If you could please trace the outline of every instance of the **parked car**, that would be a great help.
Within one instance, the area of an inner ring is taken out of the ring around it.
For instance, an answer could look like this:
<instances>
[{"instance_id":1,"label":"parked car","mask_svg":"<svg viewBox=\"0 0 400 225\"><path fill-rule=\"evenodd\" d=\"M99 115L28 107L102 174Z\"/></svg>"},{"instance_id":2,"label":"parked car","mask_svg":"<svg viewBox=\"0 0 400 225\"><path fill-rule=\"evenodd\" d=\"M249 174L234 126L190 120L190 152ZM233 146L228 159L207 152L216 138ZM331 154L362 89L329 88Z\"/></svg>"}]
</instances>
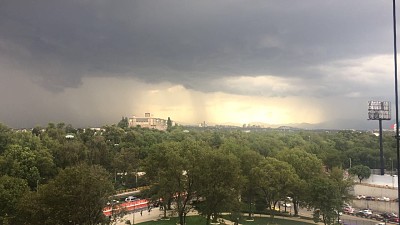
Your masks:
<instances>
[{"instance_id":1,"label":"parked car","mask_svg":"<svg viewBox=\"0 0 400 225\"><path fill-rule=\"evenodd\" d=\"M388 220L391 222L399 223L399 218L397 217L393 217Z\"/></svg>"},{"instance_id":2,"label":"parked car","mask_svg":"<svg viewBox=\"0 0 400 225\"><path fill-rule=\"evenodd\" d=\"M380 201L388 201L386 202L390 201L390 198L384 196L382 197L378 197L377 200Z\"/></svg>"},{"instance_id":3,"label":"parked car","mask_svg":"<svg viewBox=\"0 0 400 225\"><path fill-rule=\"evenodd\" d=\"M343 208L343 213L348 214L353 214L354 212L354 208L351 207L351 206L347 206Z\"/></svg>"},{"instance_id":4,"label":"parked car","mask_svg":"<svg viewBox=\"0 0 400 225\"><path fill-rule=\"evenodd\" d=\"M368 213L364 211L359 211L354 215L360 217L369 218L371 214Z\"/></svg>"},{"instance_id":5,"label":"parked car","mask_svg":"<svg viewBox=\"0 0 400 225\"><path fill-rule=\"evenodd\" d=\"M371 209L362 209L364 210L360 210L362 211L370 216L374 213L373 212Z\"/></svg>"},{"instance_id":6,"label":"parked car","mask_svg":"<svg viewBox=\"0 0 400 225\"><path fill-rule=\"evenodd\" d=\"M112 205L119 204L119 201L114 199L110 202L109 200L107 203L107 205Z\"/></svg>"},{"instance_id":7,"label":"parked car","mask_svg":"<svg viewBox=\"0 0 400 225\"><path fill-rule=\"evenodd\" d=\"M128 202L138 200L138 198L134 196L127 196L129 197L125 198L125 201Z\"/></svg>"},{"instance_id":8,"label":"parked car","mask_svg":"<svg viewBox=\"0 0 400 225\"><path fill-rule=\"evenodd\" d=\"M367 196L366 195L365 200L372 201L376 200L375 199L375 197L371 196Z\"/></svg>"},{"instance_id":9,"label":"parked car","mask_svg":"<svg viewBox=\"0 0 400 225\"><path fill-rule=\"evenodd\" d=\"M380 214L383 218L384 220L388 220L392 217L394 216L390 213L386 212L385 212Z\"/></svg>"},{"instance_id":10,"label":"parked car","mask_svg":"<svg viewBox=\"0 0 400 225\"><path fill-rule=\"evenodd\" d=\"M386 219L380 214L372 214L370 218L373 219L380 221L384 221Z\"/></svg>"},{"instance_id":11,"label":"parked car","mask_svg":"<svg viewBox=\"0 0 400 225\"><path fill-rule=\"evenodd\" d=\"M361 199L365 199L367 197L364 195L358 195L357 194L356 199L361 200Z\"/></svg>"}]
</instances>

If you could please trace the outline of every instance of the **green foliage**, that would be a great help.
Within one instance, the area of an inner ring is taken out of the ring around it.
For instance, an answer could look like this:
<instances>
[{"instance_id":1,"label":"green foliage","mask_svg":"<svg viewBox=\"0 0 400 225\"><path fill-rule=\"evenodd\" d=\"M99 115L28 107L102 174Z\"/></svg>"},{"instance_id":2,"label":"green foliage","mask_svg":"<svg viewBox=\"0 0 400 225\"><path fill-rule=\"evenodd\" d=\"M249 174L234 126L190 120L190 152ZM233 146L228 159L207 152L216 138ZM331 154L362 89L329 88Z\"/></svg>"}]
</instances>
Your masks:
<instances>
[{"instance_id":1,"label":"green foliage","mask_svg":"<svg viewBox=\"0 0 400 225\"><path fill-rule=\"evenodd\" d=\"M0 177L0 218L9 217L9 220L13 220L16 215L17 208L18 202L28 194L29 190L26 180L18 178L11 177L6 175Z\"/></svg>"},{"instance_id":2,"label":"green foliage","mask_svg":"<svg viewBox=\"0 0 400 225\"><path fill-rule=\"evenodd\" d=\"M261 190L264 195L267 204L267 208L274 210L276 205L279 200L282 200L291 195L295 186L299 183L299 178L294 169L291 165L286 162L278 160L274 158L267 157L262 161L258 167L254 167L251 172L256 179L255 183L257 187Z\"/></svg>"},{"instance_id":3,"label":"green foliage","mask_svg":"<svg viewBox=\"0 0 400 225\"><path fill-rule=\"evenodd\" d=\"M36 187L36 182L40 179L41 175L39 169L39 165L40 155L34 153L37 152L32 151L28 148L24 148L18 145L9 145L3 155L0 159L0 165L1 173L7 175L23 179L27 181L29 185L32 189Z\"/></svg>"},{"instance_id":4,"label":"green foliage","mask_svg":"<svg viewBox=\"0 0 400 225\"><path fill-rule=\"evenodd\" d=\"M22 218L34 218L40 224L55 224L60 223L51 213L60 217L71 218L69 214L58 214L61 209L61 202L50 193L62 194L54 189L63 186L78 190L72 181L82 186L68 171L72 168L77 168L84 164L88 164L90 168L104 168L103 181L114 182L114 186L120 188L136 188L136 171L147 173L138 179L139 184L148 185L152 188L147 196L153 199L164 199L165 208L172 207L178 214L182 225L186 219L185 215L191 207L190 200L206 200L197 205L200 211L207 215L215 214L215 219L221 211L236 213L239 207L237 200L239 195L250 210L257 208L263 212L266 207L273 208L277 202L288 196L293 197L295 209L299 205L311 205L317 196L309 192L310 184L327 175L322 168L330 168L329 184L321 187L336 185L342 201L347 198L348 190L352 183L342 178L342 171L335 167L348 168L350 157L354 165L361 164L373 168L379 162L378 139L369 133L348 131L333 132L305 131L282 131L274 129L251 129L250 134L238 129L176 127L170 128L169 132L147 129L126 127L127 118L122 118L119 124L93 129L76 129L65 123L49 123L43 130L39 125L30 132L15 131L0 124L0 176L6 175L23 181L34 191L39 184L39 192L32 192L20 201L26 212L18 215ZM385 158L396 158L395 143L390 133L384 133ZM65 205L75 204L77 210L86 207L85 202L66 198L81 194L63 189L66 196L62 196ZM67 139L65 134L74 134L74 139ZM87 187L88 192L96 191ZM65 183L60 180L63 175Z\"/></svg>"},{"instance_id":5,"label":"green foliage","mask_svg":"<svg viewBox=\"0 0 400 225\"><path fill-rule=\"evenodd\" d=\"M5 151L6 147L10 142L11 144L12 138L12 133L11 129L4 125L0 123L0 154L1 154Z\"/></svg>"},{"instance_id":6,"label":"green foliage","mask_svg":"<svg viewBox=\"0 0 400 225\"><path fill-rule=\"evenodd\" d=\"M248 206L249 218L252 217L252 214L255 209L256 208L252 206L256 203L255 202L257 191L256 183L258 178L252 171L253 168L259 166L259 165L263 159L263 157L258 153L254 151L248 150L242 153L239 157L239 159L241 163L241 169L243 177L243 192L242 196L245 197L245 201L247 202Z\"/></svg>"},{"instance_id":7,"label":"green foliage","mask_svg":"<svg viewBox=\"0 0 400 225\"><path fill-rule=\"evenodd\" d=\"M305 204L307 197L307 184L313 179L321 175L323 171L322 170L323 167L320 159L318 159L316 155L309 153L305 151L300 148L295 148L293 149L287 149L282 151L278 153L277 158L290 164L294 169L299 178L299 182L293 186L291 190L290 196L293 197L295 215L299 214L298 213L298 204Z\"/></svg>"},{"instance_id":8,"label":"green foliage","mask_svg":"<svg viewBox=\"0 0 400 225\"><path fill-rule=\"evenodd\" d=\"M340 209L343 204L342 196L341 195L339 186L334 180L327 177L318 177L314 179L313 178L313 182L309 184L309 206L310 206L317 210L317 212L314 212L314 219L319 218L319 215L322 215L322 219L325 224L333 224L337 216L336 210Z\"/></svg>"},{"instance_id":9,"label":"green foliage","mask_svg":"<svg viewBox=\"0 0 400 225\"><path fill-rule=\"evenodd\" d=\"M87 160L89 156L87 155L89 154L87 149L84 144L80 142L75 140L71 140L61 145L60 143L54 142L52 143L54 144L51 148L53 152L53 156L55 157L55 163L58 167L63 169L72 166L76 165Z\"/></svg>"},{"instance_id":10,"label":"green foliage","mask_svg":"<svg viewBox=\"0 0 400 225\"><path fill-rule=\"evenodd\" d=\"M356 175L360 181L360 183L361 183L363 179L368 179L370 177L371 173L371 171L369 167L367 166L361 165L357 165L349 169L349 173L353 175Z\"/></svg>"},{"instance_id":11,"label":"green foliage","mask_svg":"<svg viewBox=\"0 0 400 225\"><path fill-rule=\"evenodd\" d=\"M122 119L118 122L117 126L123 129L127 129L129 126L129 122L127 117L122 117Z\"/></svg>"},{"instance_id":12,"label":"green foliage","mask_svg":"<svg viewBox=\"0 0 400 225\"><path fill-rule=\"evenodd\" d=\"M353 179L349 177L347 178L344 177L344 171L341 169L337 167L336 167L331 170L329 178L330 177L336 184L337 182L339 190L342 200L342 202L349 202L352 198L353 197L350 193L351 190L354 184L354 183ZM340 210L340 209L341 208L337 209Z\"/></svg>"},{"instance_id":13,"label":"green foliage","mask_svg":"<svg viewBox=\"0 0 400 225\"><path fill-rule=\"evenodd\" d=\"M166 142L156 145L149 154L146 160L145 167L146 175L153 185L157 198L163 198L164 209L168 208L167 207L166 203L174 200L177 206L177 210L180 220L180 224L185 224L186 215L190 209L189 201L195 197L195 186L201 170L198 163L201 149L205 148L205 145L198 142L186 141L184 142Z\"/></svg>"},{"instance_id":14,"label":"green foliage","mask_svg":"<svg viewBox=\"0 0 400 225\"><path fill-rule=\"evenodd\" d=\"M31 224L85 224L92 225L97 224L103 220L102 210L108 200L108 198L113 192L113 187L108 174L104 169L99 166L91 166L83 164L73 167L69 167L62 171L51 181L48 184L42 185L37 193L31 193L21 205L20 210L21 222L27 222Z\"/></svg>"},{"instance_id":15,"label":"green foliage","mask_svg":"<svg viewBox=\"0 0 400 225\"><path fill-rule=\"evenodd\" d=\"M234 212L239 210L239 195L244 182L240 172L240 163L237 157L232 154L227 154L221 151L204 151L202 156L198 162L201 172L198 176L198 180L197 193L205 199L198 205L198 209L202 214L206 215L208 222L213 214L214 223L219 216L220 213L225 212Z\"/></svg>"},{"instance_id":16,"label":"green foliage","mask_svg":"<svg viewBox=\"0 0 400 225\"><path fill-rule=\"evenodd\" d=\"M167 122L167 131L171 131L172 127L172 122L170 118L171 117L168 117Z\"/></svg>"}]
</instances>

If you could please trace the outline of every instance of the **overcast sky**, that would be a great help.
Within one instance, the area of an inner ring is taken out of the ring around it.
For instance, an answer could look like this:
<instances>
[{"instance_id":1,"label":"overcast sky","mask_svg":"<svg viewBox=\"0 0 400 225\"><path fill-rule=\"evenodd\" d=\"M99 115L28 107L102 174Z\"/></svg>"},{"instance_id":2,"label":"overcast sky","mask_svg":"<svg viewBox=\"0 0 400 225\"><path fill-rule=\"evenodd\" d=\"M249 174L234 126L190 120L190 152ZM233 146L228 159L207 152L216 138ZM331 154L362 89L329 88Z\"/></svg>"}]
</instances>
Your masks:
<instances>
[{"instance_id":1,"label":"overcast sky","mask_svg":"<svg viewBox=\"0 0 400 225\"><path fill-rule=\"evenodd\" d=\"M168 118L181 123L247 123L262 122L272 124L295 123L318 123L334 120L363 120L367 124L367 100L382 100L394 102L393 41L392 2L385 0L306 0L302 1L274 0L200 0L112 0L23 0L0 0L0 122L12 127L28 127L62 121L75 127L94 126L117 123L123 116L142 116L147 111L157 117Z\"/></svg>"}]
</instances>

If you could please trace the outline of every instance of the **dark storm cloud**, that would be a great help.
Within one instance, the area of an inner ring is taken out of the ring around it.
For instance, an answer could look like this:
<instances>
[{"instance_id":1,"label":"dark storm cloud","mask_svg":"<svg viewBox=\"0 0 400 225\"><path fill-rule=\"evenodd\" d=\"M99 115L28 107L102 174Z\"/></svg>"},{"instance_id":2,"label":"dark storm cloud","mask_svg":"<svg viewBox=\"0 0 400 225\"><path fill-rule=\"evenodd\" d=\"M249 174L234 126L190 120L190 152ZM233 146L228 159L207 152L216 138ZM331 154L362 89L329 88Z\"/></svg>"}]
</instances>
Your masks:
<instances>
[{"instance_id":1,"label":"dark storm cloud","mask_svg":"<svg viewBox=\"0 0 400 225\"><path fill-rule=\"evenodd\" d=\"M307 85L308 81L316 82L325 80L325 73L314 68L332 61L377 54L390 54L391 14L391 4L382 0L352 1L321 1L317 0L301 1L186 1L164 0L121 1L73 0L69 1L53 0L25 1L3 0L0 4L0 54L25 70L32 80L51 90L60 91L67 87L79 87L83 76L104 76L109 73L114 75L131 76L150 83L166 81L181 84L188 88L204 91L222 91L232 93L242 92L214 82L223 77L272 75L283 77L299 77L305 80L299 84ZM332 90L318 89L320 95L329 94Z\"/></svg>"}]
</instances>

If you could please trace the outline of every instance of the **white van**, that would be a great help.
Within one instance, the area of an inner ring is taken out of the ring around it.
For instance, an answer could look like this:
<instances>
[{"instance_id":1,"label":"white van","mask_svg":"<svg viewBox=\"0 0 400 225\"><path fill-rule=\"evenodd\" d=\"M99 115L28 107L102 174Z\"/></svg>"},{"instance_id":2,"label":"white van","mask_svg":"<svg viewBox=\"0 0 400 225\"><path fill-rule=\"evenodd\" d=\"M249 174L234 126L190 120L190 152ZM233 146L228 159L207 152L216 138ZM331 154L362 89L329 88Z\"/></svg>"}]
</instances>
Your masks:
<instances>
[{"instance_id":1,"label":"white van","mask_svg":"<svg viewBox=\"0 0 400 225\"><path fill-rule=\"evenodd\" d=\"M125 201L128 202L138 200L140 199L134 196L128 196L129 197L125 198Z\"/></svg>"}]
</instances>

